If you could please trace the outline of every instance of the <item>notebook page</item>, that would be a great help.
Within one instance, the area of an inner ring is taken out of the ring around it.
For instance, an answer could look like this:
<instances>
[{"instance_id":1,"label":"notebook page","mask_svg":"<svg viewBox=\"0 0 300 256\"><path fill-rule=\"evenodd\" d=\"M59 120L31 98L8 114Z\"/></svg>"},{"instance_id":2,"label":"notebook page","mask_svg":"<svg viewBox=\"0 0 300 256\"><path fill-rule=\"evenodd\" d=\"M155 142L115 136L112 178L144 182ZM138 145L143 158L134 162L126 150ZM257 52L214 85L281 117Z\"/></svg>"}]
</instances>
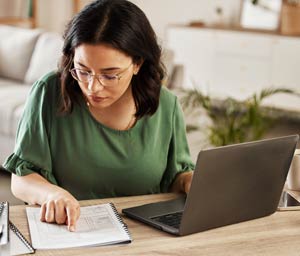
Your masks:
<instances>
[{"instance_id":1,"label":"notebook page","mask_svg":"<svg viewBox=\"0 0 300 256\"><path fill-rule=\"evenodd\" d=\"M131 239L126 229L115 212L111 204L102 204L93 206L81 207L81 214L76 226L76 232L69 232L66 225L60 225L42 222L40 220L40 208L27 207L26 209L29 225L32 244L35 249L51 249L66 248L86 246L93 246L126 242L130 242Z\"/></svg>"},{"instance_id":2,"label":"notebook page","mask_svg":"<svg viewBox=\"0 0 300 256\"><path fill-rule=\"evenodd\" d=\"M32 253L32 251L28 249L28 247L24 243L20 237L10 228L9 231L9 243L8 243L4 245L0 246L0 256L12 256L26 254Z\"/></svg>"},{"instance_id":3,"label":"notebook page","mask_svg":"<svg viewBox=\"0 0 300 256\"><path fill-rule=\"evenodd\" d=\"M8 229L9 211L9 203L7 202L0 202L0 227L1 231L0 236L0 246L7 244L9 239Z\"/></svg>"}]
</instances>

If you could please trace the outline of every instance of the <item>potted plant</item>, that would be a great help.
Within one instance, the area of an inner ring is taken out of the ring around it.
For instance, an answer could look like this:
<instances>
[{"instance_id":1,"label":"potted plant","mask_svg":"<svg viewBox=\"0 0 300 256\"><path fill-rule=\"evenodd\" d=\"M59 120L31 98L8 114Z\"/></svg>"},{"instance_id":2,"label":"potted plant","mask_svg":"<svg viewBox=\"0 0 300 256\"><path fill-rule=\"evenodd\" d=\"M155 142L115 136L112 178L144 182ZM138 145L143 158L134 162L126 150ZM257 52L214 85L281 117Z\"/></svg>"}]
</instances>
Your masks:
<instances>
[{"instance_id":1,"label":"potted plant","mask_svg":"<svg viewBox=\"0 0 300 256\"><path fill-rule=\"evenodd\" d=\"M238 101L232 98L228 98L224 100L215 100L195 89L184 91L181 100L182 105L185 112L190 112L198 108L200 108L205 111L211 121L207 128L209 143L215 146L220 146L254 140L260 139L271 126L277 118L276 117L274 108L267 107L263 107L262 104L265 99L273 95L281 93L294 94L300 97L300 94L292 89L280 88L265 88L260 93L256 93L243 101ZM187 131L197 129L200 127L194 126L187 126Z\"/></svg>"}]
</instances>

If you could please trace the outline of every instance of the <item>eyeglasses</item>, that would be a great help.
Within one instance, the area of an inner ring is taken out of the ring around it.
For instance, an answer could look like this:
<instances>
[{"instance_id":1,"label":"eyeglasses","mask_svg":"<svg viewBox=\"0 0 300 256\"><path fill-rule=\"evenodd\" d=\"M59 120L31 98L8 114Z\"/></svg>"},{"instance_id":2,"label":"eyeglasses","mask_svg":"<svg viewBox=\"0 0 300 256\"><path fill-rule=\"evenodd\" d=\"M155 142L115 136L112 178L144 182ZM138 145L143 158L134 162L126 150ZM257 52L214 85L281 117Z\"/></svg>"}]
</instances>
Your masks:
<instances>
[{"instance_id":1,"label":"eyeglasses","mask_svg":"<svg viewBox=\"0 0 300 256\"><path fill-rule=\"evenodd\" d=\"M93 77L95 77L99 82L102 86L108 87L112 87L117 86L119 81L123 76L124 74L129 68L132 64L132 62L129 66L119 73L117 74L93 74L89 71L83 70L79 68L74 68L69 70L73 78L80 82L84 83L88 83L92 81Z\"/></svg>"}]
</instances>

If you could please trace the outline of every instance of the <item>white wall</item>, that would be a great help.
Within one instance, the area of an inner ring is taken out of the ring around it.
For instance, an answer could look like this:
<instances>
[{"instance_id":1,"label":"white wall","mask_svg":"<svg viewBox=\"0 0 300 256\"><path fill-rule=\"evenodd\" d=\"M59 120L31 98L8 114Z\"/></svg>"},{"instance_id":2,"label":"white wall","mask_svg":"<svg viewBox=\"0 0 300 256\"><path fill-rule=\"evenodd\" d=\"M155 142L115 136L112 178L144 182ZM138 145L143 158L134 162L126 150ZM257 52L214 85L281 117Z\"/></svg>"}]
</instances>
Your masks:
<instances>
[{"instance_id":1,"label":"white wall","mask_svg":"<svg viewBox=\"0 0 300 256\"><path fill-rule=\"evenodd\" d=\"M216 7L222 7L223 11L223 20L226 24L238 22L240 4L240 0L160 0L130 0L140 7L145 13L150 21L161 42L164 38L166 28L168 24L174 24L187 23L193 20L201 20L210 23L219 21L215 11ZM72 0L38 0L38 25L44 29L61 33L64 29L66 24L72 15ZM83 0L84 2L88 2L88 0Z\"/></svg>"},{"instance_id":2,"label":"white wall","mask_svg":"<svg viewBox=\"0 0 300 256\"><path fill-rule=\"evenodd\" d=\"M37 26L46 30L61 33L63 32L67 23L71 18L73 14L72 0L38 0L37 3Z\"/></svg>"},{"instance_id":3,"label":"white wall","mask_svg":"<svg viewBox=\"0 0 300 256\"><path fill-rule=\"evenodd\" d=\"M184 23L186 24L193 20L202 21L206 23L214 23L219 21L219 17L215 11L217 7L221 7L223 10L223 16L222 21L226 24L234 24L238 22L239 18L240 0L168 0L130 0L134 3L140 7L144 11L151 23L160 39L165 39L165 34L166 28L168 24L179 24Z\"/></svg>"}]
</instances>

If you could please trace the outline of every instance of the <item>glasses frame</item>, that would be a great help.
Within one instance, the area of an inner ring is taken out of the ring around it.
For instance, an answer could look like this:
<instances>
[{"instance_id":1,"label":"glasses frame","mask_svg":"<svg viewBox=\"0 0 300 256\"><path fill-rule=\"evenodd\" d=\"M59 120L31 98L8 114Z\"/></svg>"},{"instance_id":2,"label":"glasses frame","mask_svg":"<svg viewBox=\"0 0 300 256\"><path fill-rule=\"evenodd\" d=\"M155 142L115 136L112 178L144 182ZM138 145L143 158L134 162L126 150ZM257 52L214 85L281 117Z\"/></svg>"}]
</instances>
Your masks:
<instances>
[{"instance_id":1,"label":"glasses frame","mask_svg":"<svg viewBox=\"0 0 300 256\"><path fill-rule=\"evenodd\" d=\"M102 82L103 80L103 76L105 76L105 74L92 74L91 71L87 71L80 68L73 68L69 70L69 71L74 79L80 82L85 83L90 83L93 79L93 77L96 78L99 83L104 87L115 87L115 85L104 85L106 84ZM124 69L120 72L116 74L110 75L108 76L114 77L117 79L117 83L119 83L119 81L123 76L126 71L131 67L133 63L131 62L129 66ZM81 81L77 76L76 71L78 70L82 72L86 72L88 75L88 81ZM102 80L101 78L102 76Z\"/></svg>"}]
</instances>

